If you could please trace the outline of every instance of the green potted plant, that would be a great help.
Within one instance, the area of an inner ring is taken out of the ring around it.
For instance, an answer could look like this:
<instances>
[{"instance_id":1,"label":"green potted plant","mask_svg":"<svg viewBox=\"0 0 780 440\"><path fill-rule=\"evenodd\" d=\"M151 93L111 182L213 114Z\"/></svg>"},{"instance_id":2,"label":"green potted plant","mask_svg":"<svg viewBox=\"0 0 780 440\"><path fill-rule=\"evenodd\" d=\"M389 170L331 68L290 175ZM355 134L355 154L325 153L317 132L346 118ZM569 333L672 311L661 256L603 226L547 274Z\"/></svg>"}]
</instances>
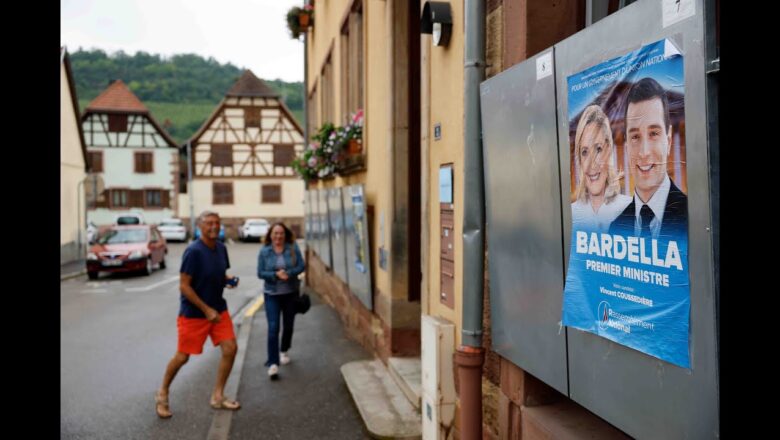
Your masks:
<instances>
[{"instance_id":1,"label":"green potted plant","mask_svg":"<svg viewBox=\"0 0 780 440\"><path fill-rule=\"evenodd\" d=\"M288 10L286 18L288 27L290 34L293 39L299 39L300 35L305 32L307 28L313 24L313 6L309 5L303 6L305 7L294 6Z\"/></svg>"},{"instance_id":2,"label":"green potted plant","mask_svg":"<svg viewBox=\"0 0 780 440\"><path fill-rule=\"evenodd\" d=\"M363 114L363 110L359 109L356 113L351 115L350 122L344 127L345 137L347 140L347 151L349 155L362 154L362 136Z\"/></svg>"},{"instance_id":3,"label":"green potted plant","mask_svg":"<svg viewBox=\"0 0 780 440\"><path fill-rule=\"evenodd\" d=\"M309 26L313 25L313 14L314 10L313 5L307 3L299 13L298 16L299 23L302 30L306 30Z\"/></svg>"},{"instance_id":4,"label":"green potted plant","mask_svg":"<svg viewBox=\"0 0 780 440\"><path fill-rule=\"evenodd\" d=\"M337 128L331 123L325 123L312 138L312 142L307 146L302 155L296 157L293 161L292 166L296 173L306 181L329 178L333 176L337 168L338 164L342 161L343 151L343 144L338 134Z\"/></svg>"}]
</instances>

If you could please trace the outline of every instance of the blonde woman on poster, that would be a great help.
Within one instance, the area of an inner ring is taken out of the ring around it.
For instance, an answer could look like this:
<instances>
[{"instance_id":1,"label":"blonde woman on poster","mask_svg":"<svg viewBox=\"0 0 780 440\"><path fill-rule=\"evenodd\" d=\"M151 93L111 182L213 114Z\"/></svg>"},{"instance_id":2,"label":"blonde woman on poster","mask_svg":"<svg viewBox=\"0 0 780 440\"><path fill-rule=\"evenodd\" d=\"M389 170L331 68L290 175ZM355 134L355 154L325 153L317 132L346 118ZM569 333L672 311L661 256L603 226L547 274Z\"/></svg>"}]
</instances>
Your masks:
<instances>
[{"instance_id":1,"label":"blonde woman on poster","mask_svg":"<svg viewBox=\"0 0 780 440\"><path fill-rule=\"evenodd\" d=\"M583 112L579 120L575 136L575 161L578 172L578 182L576 192L576 199L572 204L572 222L575 229L591 232L606 232L609 228L610 224L631 203L631 198L620 193L620 175L613 164L614 146L609 119L599 105L589 105Z\"/></svg>"}]
</instances>

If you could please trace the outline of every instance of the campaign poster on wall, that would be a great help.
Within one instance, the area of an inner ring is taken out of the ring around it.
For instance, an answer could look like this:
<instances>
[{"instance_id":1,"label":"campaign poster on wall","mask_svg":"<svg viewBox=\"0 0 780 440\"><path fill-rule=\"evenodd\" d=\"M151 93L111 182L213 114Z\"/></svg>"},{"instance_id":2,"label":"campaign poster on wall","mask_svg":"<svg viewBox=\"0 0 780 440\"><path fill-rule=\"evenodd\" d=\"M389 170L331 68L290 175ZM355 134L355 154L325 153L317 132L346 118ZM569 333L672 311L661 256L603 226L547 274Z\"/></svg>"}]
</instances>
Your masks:
<instances>
[{"instance_id":1,"label":"campaign poster on wall","mask_svg":"<svg viewBox=\"0 0 780 440\"><path fill-rule=\"evenodd\" d=\"M681 367L690 368L689 351L690 291L688 264L688 220L683 55L671 39L663 39L622 56L598 64L567 78L567 88L570 156L572 229L570 255L564 293L562 319L564 325L587 331Z\"/></svg>"}]
</instances>

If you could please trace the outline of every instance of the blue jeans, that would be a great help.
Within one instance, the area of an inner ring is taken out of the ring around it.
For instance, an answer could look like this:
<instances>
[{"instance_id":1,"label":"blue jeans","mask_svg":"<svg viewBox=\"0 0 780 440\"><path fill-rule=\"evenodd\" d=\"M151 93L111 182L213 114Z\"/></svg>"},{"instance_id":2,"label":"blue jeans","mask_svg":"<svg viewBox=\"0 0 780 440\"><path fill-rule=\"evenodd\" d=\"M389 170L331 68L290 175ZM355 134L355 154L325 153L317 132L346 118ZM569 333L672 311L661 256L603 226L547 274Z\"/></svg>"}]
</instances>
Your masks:
<instances>
[{"instance_id":1,"label":"blue jeans","mask_svg":"<svg viewBox=\"0 0 780 440\"><path fill-rule=\"evenodd\" d=\"M280 365L280 352L286 352L290 349L294 326L295 311L294 300L299 292L293 292L288 294L274 295L264 294L265 306L265 310L268 323L267 358L265 365L267 367L273 364ZM281 350L279 344L280 316L283 317L283 325L281 345Z\"/></svg>"}]
</instances>

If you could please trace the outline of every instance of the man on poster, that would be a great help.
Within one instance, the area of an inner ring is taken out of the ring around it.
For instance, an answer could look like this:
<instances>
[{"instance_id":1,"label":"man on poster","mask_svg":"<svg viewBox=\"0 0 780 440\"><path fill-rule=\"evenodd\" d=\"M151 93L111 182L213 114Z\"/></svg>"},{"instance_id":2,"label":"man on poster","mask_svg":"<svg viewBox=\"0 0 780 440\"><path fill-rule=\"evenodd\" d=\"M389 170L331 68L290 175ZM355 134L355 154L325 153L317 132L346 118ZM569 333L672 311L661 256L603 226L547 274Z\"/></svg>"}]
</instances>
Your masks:
<instances>
[{"instance_id":1,"label":"man on poster","mask_svg":"<svg viewBox=\"0 0 780 440\"><path fill-rule=\"evenodd\" d=\"M667 174L667 163L672 143L672 129L666 93L662 86L652 78L643 78L632 86L628 92L625 118L626 138L625 150L629 157L630 171L635 183L634 199L619 216L610 224L610 234L640 236L650 238L658 238L675 239L687 236L687 197L675 184Z\"/></svg>"},{"instance_id":2,"label":"man on poster","mask_svg":"<svg viewBox=\"0 0 780 440\"><path fill-rule=\"evenodd\" d=\"M685 124L683 57L669 40L661 40L628 54L598 64L568 77L570 127L587 107L596 104L602 107L620 133L615 142L622 145L615 162L625 164L626 179L621 186L626 190L630 189L629 200L608 225L608 233L573 223L570 252L564 291L562 323L597 335L684 368L690 368L689 343L690 284L688 266L687 196L679 189L684 187L686 167L684 133L676 133ZM570 143L576 147L576 132L570 129ZM572 147L570 154L581 154L581 150ZM573 163L582 158L572 156Z\"/></svg>"}]
</instances>

